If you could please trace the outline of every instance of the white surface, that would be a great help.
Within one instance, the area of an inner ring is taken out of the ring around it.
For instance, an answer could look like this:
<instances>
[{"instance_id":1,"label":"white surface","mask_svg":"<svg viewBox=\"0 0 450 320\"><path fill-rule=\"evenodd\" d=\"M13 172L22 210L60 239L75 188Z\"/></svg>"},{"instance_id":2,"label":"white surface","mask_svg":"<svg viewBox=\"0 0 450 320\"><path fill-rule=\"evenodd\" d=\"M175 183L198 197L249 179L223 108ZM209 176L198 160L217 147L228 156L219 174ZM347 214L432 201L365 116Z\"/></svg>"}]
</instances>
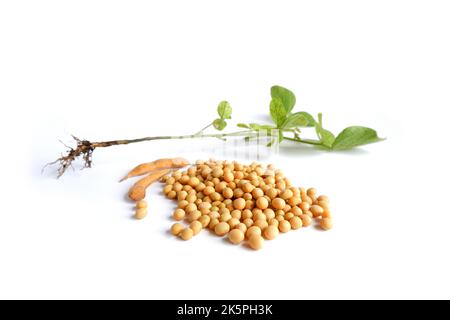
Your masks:
<instances>
[{"instance_id":1,"label":"white surface","mask_svg":"<svg viewBox=\"0 0 450 320\"><path fill-rule=\"evenodd\" d=\"M450 3L441 1L190 1L2 1L0 5L0 84L2 173L0 219L0 298L424 298L450 298L449 216L448 199L449 168L448 135L450 72ZM41 176L40 168L63 150L58 138L70 143L70 133L94 140L194 132L214 117L217 103L226 98L233 104L235 121L261 120L268 109L270 85L281 84L296 92L299 110L323 112L326 125L335 131L354 123L373 127L389 140L348 153L325 154L303 147L296 149L287 145L276 162L298 185L313 186L331 198L336 227L328 233L311 228L283 235L258 252L232 246L205 232L186 244L167 235L173 206L153 188L149 200L149 217L143 221L130 220L131 206L124 198L128 185L116 182L135 163L175 154L195 159L198 147L173 143L150 143L95 151L94 169L69 172L58 181L51 170Z\"/></svg>"}]
</instances>

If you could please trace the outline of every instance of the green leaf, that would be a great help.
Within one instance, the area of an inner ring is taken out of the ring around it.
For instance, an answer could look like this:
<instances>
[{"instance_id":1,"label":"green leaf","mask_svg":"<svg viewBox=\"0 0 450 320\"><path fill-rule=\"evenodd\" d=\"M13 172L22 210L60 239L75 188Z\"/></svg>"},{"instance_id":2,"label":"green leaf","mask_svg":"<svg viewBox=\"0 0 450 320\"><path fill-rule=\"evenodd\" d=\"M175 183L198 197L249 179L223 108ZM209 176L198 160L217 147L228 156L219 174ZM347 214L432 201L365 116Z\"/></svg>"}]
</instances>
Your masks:
<instances>
[{"instance_id":1,"label":"green leaf","mask_svg":"<svg viewBox=\"0 0 450 320\"><path fill-rule=\"evenodd\" d=\"M343 130L337 137L332 145L332 149L337 150L344 150L367 144L378 142L384 140L384 139L378 137L377 132L370 128L359 126L352 126Z\"/></svg>"},{"instance_id":2,"label":"green leaf","mask_svg":"<svg viewBox=\"0 0 450 320\"><path fill-rule=\"evenodd\" d=\"M221 119L231 119L232 109L232 108L229 103L230 102L225 101L221 101L219 105L217 110L219 115Z\"/></svg>"},{"instance_id":3,"label":"green leaf","mask_svg":"<svg viewBox=\"0 0 450 320\"><path fill-rule=\"evenodd\" d=\"M281 99L277 98L273 98L270 104L270 114L274 123L276 124L277 128L281 128L281 127L285 121L287 116L287 113L285 109L281 100Z\"/></svg>"},{"instance_id":4,"label":"green leaf","mask_svg":"<svg viewBox=\"0 0 450 320\"><path fill-rule=\"evenodd\" d=\"M286 115L290 113L294 107L296 102L296 98L293 92L283 87L279 86L273 86L271 89L271 95L272 99L280 99L284 108L286 112Z\"/></svg>"},{"instance_id":5,"label":"green leaf","mask_svg":"<svg viewBox=\"0 0 450 320\"><path fill-rule=\"evenodd\" d=\"M306 127L314 127L316 123L316 122L313 116L307 112L301 111L303 112L299 112L295 114L300 114L308 120L308 125L307 123Z\"/></svg>"},{"instance_id":6,"label":"green leaf","mask_svg":"<svg viewBox=\"0 0 450 320\"><path fill-rule=\"evenodd\" d=\"M222 119L216 119L215 121L214 119L213 125L217 130L222 131L227 125L226 121L225 121Z\"/></svg>"},{"instance_id":7,"label":"green leaf","mask_svg":"<svg viewBox=\"0 0 450 320\"><path fill-rule=\"evenodd\" d=\"M322 123L322 113L318 113L318 122L316 122L316 131L318 138L319 138L322 145L330 149L331 149L335 140L335 137L333 133L323 128Z\"/></svg>"},{"instance_id":8,"label":"green leaf","mask_svg":"<svg viewBox=\"0 0 450 320\"><path fill-rule=\"evenodd\" d=\"M290 128L305 127L314 126L315 122L314 118L309 114L305 112L298 112L288 116L286 120L283 124L283 128L290 129Z\"/></svg>"},{"instance_id":9,"label":"green leaf","mask_svg":"<svg viewBox=\"0 0 450 320\"><path fill-rule=\"evenodd\" d=\"M325 129L321 128L319 132L322 145L326 146L326 147L331 149L335 140L335 137L333 133Z\"/></svg>"}]
</instances>

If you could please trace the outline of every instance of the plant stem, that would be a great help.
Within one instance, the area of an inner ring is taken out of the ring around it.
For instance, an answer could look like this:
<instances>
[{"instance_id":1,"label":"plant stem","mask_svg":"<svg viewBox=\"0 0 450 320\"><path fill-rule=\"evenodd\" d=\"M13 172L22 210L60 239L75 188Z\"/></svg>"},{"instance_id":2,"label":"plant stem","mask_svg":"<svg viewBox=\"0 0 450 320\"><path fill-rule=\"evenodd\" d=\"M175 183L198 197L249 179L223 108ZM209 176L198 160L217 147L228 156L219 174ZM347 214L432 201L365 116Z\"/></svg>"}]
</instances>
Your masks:
<instances>
[{"instance_id":1,"label":"plant stem","mask_svg":"<svg viewBox=\"0 0 450 320\"><path fill-rule=\"evenodd\" d=\"M196 135L200 135L207 129L212 126L213 123L211 123L209 124L198 132L197 131Z\"/></svg>"},{"instance_id":2,"label":"plant stem","mask_svg":"<svg viewBox=\"0 0 450 320\"><path fill-rule=\"evenodd\" d=\"M188 135L170 136L164 136L146 137L134 139L116 140L97 142L91 142L87 140L82 140L74 136L73 137L77 143L76 148L69 148L67 154L62 156L53 162L47 164L44 168L49 165L58 163L61 165L58 169L58 177L62 176L68 168L72 166L72 162L81 157L84 161L84 167L89 168L92 166L92 155L95 149L119 145L124 145L148 141L163 140L197 139L200 138L213 138L224 139L225 137L240 136L244 137L252 134L253 130L248 130L244 131L240 131L231 133L213 134L205 134L207 135L199 134Z\"/></svg>"},{"instance_id":3,"label":"plant stem","mask_svg":"<svg viewBox=\"0 0 450 320\"><path fill-rule=\"evenodd\" d=\"M312 145L321 146L322 144L321 145L320 141L307 140L299 139L301 138L296 138L284 137L285 140L293 141L295 142L307 144Z\"/></svg>"}]
</instances>

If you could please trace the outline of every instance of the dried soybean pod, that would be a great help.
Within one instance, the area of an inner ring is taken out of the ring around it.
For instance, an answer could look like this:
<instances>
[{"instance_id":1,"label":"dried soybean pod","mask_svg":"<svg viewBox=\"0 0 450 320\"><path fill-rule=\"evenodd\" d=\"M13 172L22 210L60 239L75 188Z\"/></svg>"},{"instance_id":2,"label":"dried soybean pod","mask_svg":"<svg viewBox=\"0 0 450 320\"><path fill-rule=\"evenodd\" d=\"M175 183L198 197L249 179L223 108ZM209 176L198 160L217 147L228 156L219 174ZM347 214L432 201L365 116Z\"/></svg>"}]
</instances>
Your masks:
<instances>
[{"instance_id":1,"label":"dried soybean pod","mask_svg":"<svg viewBox=\"0 0 450 320\"><path fill-rule=\"evenodd\" d=\"M127 175L120 180L121 182L129 178L139 176L150 173L154 171L165 169L170 169L181 168L185 167L190 164L186 159L180 158L175 158L171 159L159 159L152 162L146 163L141 164L132 169Z\"/></svg>"},{"instance_id":2,"label":"dried soybean pod","mask_svg":"<svg viewBox=\"0 0 450 320\"><path fill-rule=\"evenodd\" d=\"M169 170L163 170L156 172L152 173L141 179L134 184L129 191L128 195L131 200L135 201L139 201L144 199L145 198L146 190L152 183L158 180L165 175L171 171Z\"/></svg>"}]
</instances>

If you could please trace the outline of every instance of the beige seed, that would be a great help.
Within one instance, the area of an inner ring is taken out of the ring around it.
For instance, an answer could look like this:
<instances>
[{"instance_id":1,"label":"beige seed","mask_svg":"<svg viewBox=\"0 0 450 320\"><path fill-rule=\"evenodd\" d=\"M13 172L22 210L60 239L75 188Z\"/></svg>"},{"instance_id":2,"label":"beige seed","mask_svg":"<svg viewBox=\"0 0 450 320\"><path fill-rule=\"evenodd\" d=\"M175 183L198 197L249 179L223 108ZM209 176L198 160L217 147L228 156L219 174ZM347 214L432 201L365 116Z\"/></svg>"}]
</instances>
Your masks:
<instances>
[{"instance_id":1,"label":"beige seed","mask_svg":"<svg viewBox=\"0 0 450 320\"><path fill-rule=\"evenodd\" d=\"M256 205L258 208L263 210L268 208L269 204L268 200L266 198L262 197L261 197L256 200Z\"/></svg>"},{"instance_id":2,"label":"beige seed","mask_svg":"<svg viewBox=\"0 0 450 320\"><path fill-rule=\"evenodd\" d=\"M228 171L224 174L224 180L228 183L234 181L234 177L233 173L232 173Z\"/></svg>"},{"instance_id":3,"label":"beige seed","mask_svg":"<svg viewBox=\"0 0 450 320\"><path fill-rule=\"evenodd\" d=\"M233 201L233 205L235 209L239 210L243 210L246 206L246 201L242 198L238 198Z\"/></svg>"},{"instance_id":4,"label":"beige seed","mask_svg":"<svg viewBox=\"0 0 450 320\"><path fill-rule=\"evenodd\" d=\"M310 226L312 223L312 219L309 215L305 214L303 214L299 216L302 221L303 226L306 227Z\"/></svg>"},{"instance_id":5,"label":"beige seed","mask_svg":"<svg viewBox=\"0 0 450 320\"><path fill-rule=\"evenodd\" d=\"M230 228L229 224L225 222L219 222L214 228L215 233L219 236L223 236L229 232Z\"/></svg>"},{"instance_id":6,"label":"beige seed","mask_svg":"<svg viewBox=\"0 0 450 320\"><path fill-rule=\"evenodd\" d=\"M230 229L234 229L239 223L240 225L240 220L236 218L231 218L231 219L227 221L230 226Z\"/></svg>"},{"instance_id":7,"label":"beige seed","mask_svg":"<svg viewBox=\"0 0 450 320\"><path fill-rule=\"evenodd\" d=\"M180 234L181 239L185 240L185 241L189 240L193 237L194 233L194 231L190 228L186 228L182 230Z\"/></svg>"},{"instance_id":8,"label":"beige seed","mask_svg":"<svg viewBox=\"0 0 450 320\"><path fill-rule=\"evenodd\" d=\"M298 217L296 216L292 218L289 221L290 224L292 229L295 230L296 230L300 229L303 225L302 220Z\"/></svg>"},{"instance_id":9,"label":"beige seed","mask_svg":"<svg viewBox=\"0 0 450 320\"><path fill-rule=\"evenodd\" d=\"M181 200L183 201L179 201L178 204L178 208L185 209L189 204L190 203L185 200Z\"/></svg>"},{"instance_id":10,"label":"beige seed","mask_svg":"<svg viewBox=\"0 0 450 320\"><path fill-rule=\"evenodd\" d=\"M212 230L216 229L214 228L221 222L216 218L211 218L211 220L209 224L209 228Z\"/></svg>"},{"instance_id":11,"label":"beige seed","mask_svg":"<svg viewBox=\"0 0 450 320\"><path fill-rule=\"evenodd\" d=\"M190 186L194 188L198 186L200 182L200 180L196 177L192 177L188 180L190 181L188 182Z\"/></svg>"},{"instance_id":12,"label":"beige seed","mask_svg":"<svg viewBox=\"0 0 450 320\"><path fill-rule=\"evenodd\" d=\"M252 235L249 239L248 243L250 247L251 248L255 250L260 250L264 245L264 240L262 236L260 235Z\"/></svg>"},{"instance_id":13,"label":"beige seed","mask_svg":"<svg viewBox=\"0 0 450 320\"><path fill-rule=\"evenodd\" d=\"M242 219L244 220L250 218L254 217L253 216L253 214L251 210L247 209L246 209L242 211Z\"/></svg>"},{"instance_id":14,"label":"beige seed","mask_svg":"<svg viewBox=\"0 0 450 320\"><path fill-rule=\"evenodd\" d=\"M293 218L295 215L291 212L289 212L284 215L285 220L289 220Z\"/></svg>"},{"instance_id":15,"label":"beige seed","mask_svg":"<svg viewBox=\"0 0 450 320\"><path fill-rule=\"evenodd\" d=\"M203 190L203 194L207 196L209 196L216 191L215 190L212 186L208 186Z\"/></svg>"},{"instance_id":16,"label":"beige seed","mask_svg":"<svg viewBox=\"0 0 450 320\"><path fill-rule=\"evenodd\" d=\"M186 209L184 209L186 213L190 213L195 211L197 210L197 206L193 203L189 203L185 208Z\"/></svg>"},{"instance_id":17,"label":"beige seed","mask_svg":"<svg viewBox=\"0 0 450 320\"><path fill-rule=\"evenodd\" d=\"M263 230L268 227L268 222L264 220L260 220L262 219L254 221L253 226L257 226L258 227L262 230Z\"/></svg>"},{"instance_id":18,"label":"beige seed","mask_svg":"<svg viewBox=\"0 0 450 320\"><path fill-rule=\"evenodd\" d=\"M176 209L173 214L173 217L176 221L180 221L184 219L185 217L185 211L182 209Z\"/></svg>"},{"instance_id":19,"label":"beige seed","mask_svg":"<svg viewBox=\"0 0 450 320\"><path fill-rule=\"evenodd\" d=\"M260 228L256 226L252 226L247 229L246 234L247 239L250 239L251 236L256 235L261 235L262 232Z\"/></svg>"},{"instance_id":20,"label":"beige seed","mask_svg":"<svg viewBox=\"0 0 450 320\"><path fill-rule=\"evenodd\" d=\"M228 235L228 238L230 242L236 245L240 244L244 239L245 237L243 232L239 229L234 229L230 231Z\"/></svg>"},{"instance_id":21,"label":"beige seed","mask_svg":"<svg viewBox=\"0 0 450 320\"><path fill-rule=\"evenodd\" d=\"M284 199L280 198L276 198L272 200L272 207L277 210L281 210L285 208L286 204Z\"/></svg>"},{"instance_id":22,"label":"beige seed","mask_svg":"<svg viewBox=\"0 0 450 320\"><path fill-rule=\"evenodd\" d=\"M210 210L212 206L211 203L206 202L202 202L202 203L198 205L198 209L201 210Z\"/></svg>"},{"instance_id":23,"label":"beige seed","mask_svg":"<svg viewBox=\"0 0 450 320\"><path fill-rule=\"evenodd\" d=\"M167 197L170 199L175 199L177 195L177 192L173 190L169 192L168 191Z\"/></svg>"},{"instance_id":24,"label":"beige seed","mask_svg":"<svg viewBox=\"0 0 450 320\"><path fill-rule=\"evenodd\" d=\"M303 212L299 207L295 206L293 207L292 207L290 212L292 212L295 216L299 216L299 215L303 214Z\"/></svg>"},{"instance_id":25,"label":"beige seed","mask_svg":"<svg viewBox=\"0 0 450 320\"><path fill-rule=\"evenodd\" d=\"M300 202L300 207L303 212L311 210L310 209L310 204L307 202L302 202L301 204Z\"/></svg>"},{"instance_id":26,"label":"beige seed","mask_svg":"<svg viewBox=\"0 0 450 320\"><path fill-rule=\"evenodd\" d=\"M333 226L332 219L330 218L322 218L324 219L320 219L319 222L320 227L324 230L330 230Z\"/></svg>"},{"instance_id":27,"label":"beige seed","mask_svg":"<svg viewBox=\"0 0 450 320\"><path fill-rule=\"evenodd\" d=\"M275 199L277 197L278 193L278 191L274 188L272 188L270 189L266 192L266 194L270 199Z\"/></svg>"},{"instance_id":28,"label":"beige seed","mask_svg":"<svg viewBox=\"0 0 450 320\"><path fill-rule=\"evenodd\" d=\"M242 189L238 188L237 187L234 191L234 196L235 198L239 198L243 197L244 193L244 191Z\"/></svg>"},{"instance_id":29,"label":"beige seed","mask_svg":"<svg viewBox=\"0 0 450 320\"><path fill-rule=\"evenodd\" d=\"M221 214L219 220L221 222L227 222L232 219L232 217L230 213L223 213L225 214Z\"/></svg>"},{"instance_id":30,"label":"beige seed","mask_svg":"<svg viewBox=\"0 0 450 320\"><path fill-rule=\"evenodd\" d=\"M310 208L310 210L315 218L316 218L320 217L323 213L324 212L323 208L317 205L312 205Z\"/></svg>"},{"instance_id":31,"label":"beige seed","mask_svg":"<svg viewBox=\"0 0 450 320\"><path fill-rule=\"evenodd\" d=\"M279 222L279 231L283 233L286 233L290 231L291 230L291 226L289 222L290 221L284 220Z\"/></svg>"},{"instance_id":32,"label":"beige seed","mask_svg":"<svg viewBox=\"0 0 450 320\"><path fill-rule=\"evenodd\" d=\"M267 240L272 240L276 238L278 236L279 232L278 227L274 225L269 225L263 232L264 238Z\"/></svg>"},{"instance_id":33,"label":"beige seed","mask_svg":"<svg viewBox=\"0 0 450 320\"><path fill-rule=\"evenodd\" d=\"M189 226L189 228L193 230L194 234L195 235L196 235L201 231L203 227L201 222L197 221L193 221Z\"/></svg>"},{"instance_id":34,"label":"beige seed","mask_svg":"<svg viewBox=\"0 0 450 320\"><path fill-rule=\"evenodd\" d=\"M278 228L279 222L277 219L271 219L271 221L270 219L268 223L269 225L270 226L274 226Z\"/></svg>"},{"instance_id":35,"label":"beige seed","mask_svg":"<svg viewBox=\"0 0 450 320\"><path fill-rule=\"evenodd\" d=\"M254 213L253 216L253 220L264 220L264 222L267 218L265 214L261 212L256 212L258 213Z\"/></svg>"},{"instance_id":36,"label":"beige seed","mask_svg":"<svg viewBox=\"0 0 450 320\"><path fill-rule=\"evenodd\" d=\"M252 184L250 183L246 183L242 186L242 190L247 193L251 193L255 188L256 187Z\"/></svg>"},{"instance_id":37,"label":"beige seed","mask_svg":"<svg viewBox=\"0 0 450 320\"><path fill-rule=\"evenodd\" d=\"M217 167L213 169L212 174L213 177L218 178L222 177L224 173L222 169Z\"/></svg>"},{"instance_id":38,"label":"beige seed","mask_svg":"<svg viewBox=\"0 0 450 320\"><path fill-rule=\"evenodd\" d=\"M171 229L171 233L176 236L180 234L180 233L184 228L184 226L180 223L176 223L172 225Z\"/></svg>"},{"instance_id":39,"label":"beige seed","mask_svg":"<svg viewBox=\"0 0 450 320\"><path fill-rule=\"evenodd\" d=\"M247 200L252 200L253 198L251 194L252 193L244 193L243 198L244 200L249 201Z\"/></svg>"},{"instance_id":40,"label":"beige seed","mask_svg":"<svg viewBox=\"0 0 450 320\"><path fill-rule=\"evenodd\" d=\"M134 214L135 219L136 219L140 220L145 218L146 217L148 212L147 213L147 208L140 208L142 209L137 209L135 212L135 216Z\"/></svg>"},{"instance_id":41,"label":"beige seed","mask_svg":"<svg viewBox=\"0 0 450 320\"><path fill-rule=\"evenodd\" d=\"M145 200L141 200L137 202L136 205L136 209L143 209L148 207L147 202Z\"/></svg>"},{"instance_id":42,"label":"beige seed","mask_svg":"<svg viewBox=\"0 0 450 320\"><path fill-rule=\"evenodd\" d=\"M288 200L293 197L293 192L291 190L287 189L279 196L283 199L287 201Z\"/></svg>"},{"instance_id":43,"label":"beige seed","mask_svg":"<svg viewBox=\"0 0 450 320\"><path fill-rule=\"evenodd\" d=\"M247 230L247 226L243 223L239 223L236 227L235 225L235 229L239 229L240 230L245 234Z\"/></svg>"},{"instance_id":44,"label":"beige seed","mask_svg":"<svg viewBox=\"0 0 450 320\"><path fill-rule=\"evenodd\" d=\"M300 197L293 196L293 197L288 200L288 204L292 206L293 207L294 207L300 204L301 202L301 201Z\"/></svg>"},{"instance_id":45,"label":"beige seed","mask_svg":"<svg viewBox=\"0 0 450 320\"><path fill-rule=\"evenodd\" d=\"M264 196L264 191L260 188L255 188L252 192L252 194L253 198L258 199Z\"/></svg>"},{"instance_id":46,"label":"beige seed","mask_svg":"<svg viewBox=\"0 0 450 320\"><path fill-rule=\"evenodd\" d=\"M316 197L317 191L315 188L309 188L307 191L307 195L311 198L315 198Z\"/></svg>"},{"instance_id":47,"label":"beige seed","mask_svg":"<svg viewBox=\"0 0 450 320\"><path fill-rule=\"evenodd\" d=\"M209 223L210 223L211 219L208 215L203 215L197 220L201 223L203 228L204 228L208 227Z\"/></svg>"},{"instance_id":48,"label":"beige seed","mask_svg":"<svg viewBox=\"0 0 450 320\"><path fill-rule=\"evenodd\" d=\"M220 193L216 192L215 192L211 194L210 197L213 201L221 201L222 199L222 195Z\"/></svg>"},{"instance_id":49,"label":"beige seed","mask_svg":"<svg viewBox=\"0 0 450 320\"><path fill-rule=\"evenodd\" d=\"M232 198L234 194L233 195L233 190L230 188L225 188L223 191L223 197L226 199L230 199Z\"/></svg>"},{"instance_id":50,"label":"beige seed","mask_svg":"<svg viewBox=\"0 0 450 320\"><path fill-rule=\"evenodd\" d=\"M249 227L253 226L253 220L249 218L245 219L244 218L243 223L248 227L246 228L251 228Z\"/></svg>"},{"instance_id":51,"label":"beige seed","mask_svg":"<svg viewBox=\"0 0 450 320\"><path fill-rule=\"evenodd\" d=\"M190 203L195 203L197 200L197 196L193 194L191 194L187 196L186 200Z\"/></svg>"},{"instance_id":52,"label":"beige seed","mask_svg":"<svg viewBox=\"0 0 450 320\"><path fill-rule=\"evenodd\" d=\"M331 218L331 214L329 210L330 209L324 209L324 212L322 214L322 218Z\"/></svg>"},{"instance_id":53,"label":"beige seed","mask_svg":"<svg viewBox=\"0 0 450 320\"><path fill-rule=\"evenodd\" d=\"M187 215L187 219L190 223L191 222L198 220L202 215L200 211L196 210L191 212Z\"/></svg>"},{"instance_id":54,"label":"beige seed","mask_svg":"<svg viewBox=\"0 0 450 320\"><path fill-rule=\"evenodd\" d=\"M216 192L221 193L222 193L225 188L227 188L227 183L223 181L221 181L221 182L217 184L215 188Z\"/></svg>"},{"instance_id":55,"label":"beige seed","mask_svg":"<svg viewBox=\"0 0 450 320\"><path fill-rule=\"evenodd\" d=\"M239 219L237 220L241 219L242 215L242 212L239 210L234 210L231 212L231 216L234 218Z\"/></svg>"}]
</instances>

